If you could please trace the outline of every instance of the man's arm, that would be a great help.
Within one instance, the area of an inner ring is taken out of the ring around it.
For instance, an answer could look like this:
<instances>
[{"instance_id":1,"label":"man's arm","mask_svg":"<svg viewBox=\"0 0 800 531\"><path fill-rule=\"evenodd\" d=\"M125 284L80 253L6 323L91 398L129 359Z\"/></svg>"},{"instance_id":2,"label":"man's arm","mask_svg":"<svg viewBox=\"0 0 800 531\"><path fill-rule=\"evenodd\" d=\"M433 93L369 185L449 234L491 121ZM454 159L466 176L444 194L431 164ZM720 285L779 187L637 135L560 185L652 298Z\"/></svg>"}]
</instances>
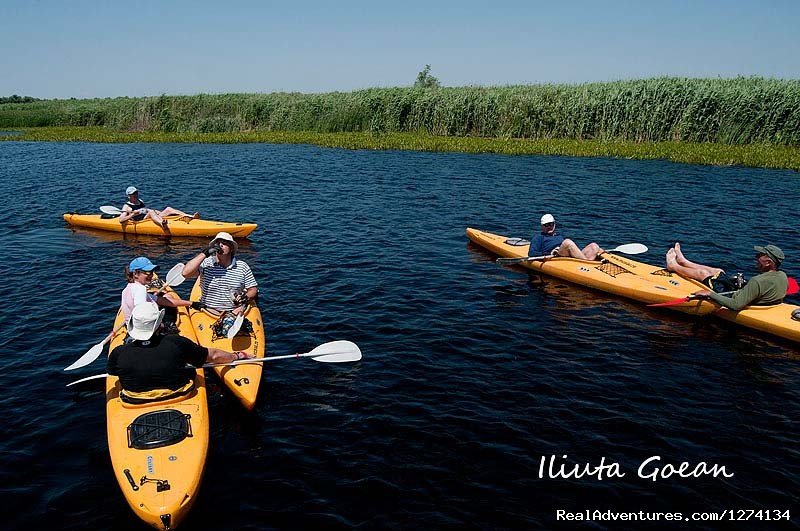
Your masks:
<instances>
[{"instance_id":1,"label":"man's arm","mask_svg":"<svg viewBox=\"0 0 800 531\"><path fill-rule=\"evenodd\" d=\"M119 221L120 223L124 222L128 220L137 214L138 210L133 210L127 203L121 208L122 212L119 217Z\"/></svg>"},{"instance_id":2,"label":"man's arm","mask_svg":"<svg viewBox=\"0 0 800 531\"><path fill-rule=\"evenodd\" d=\"M198 276L200 272L200 266L206 257L204 250L197 254L197 255L187 262L182 272L182 275L187 278L194 278Z\"/></svg>"},{"instance_id":3,"label":"man's arm","mask_svg":"<svg viewBox=\"0 0 800 531\"><path fill-rule=\"evenodd\" d=\"M761 287L759 282L754 278L742 289L735 292L729 297L713 292L708 293L708 298L724 307L734 311L739 311L761 296Z\"/></svg>"}]
</instances>

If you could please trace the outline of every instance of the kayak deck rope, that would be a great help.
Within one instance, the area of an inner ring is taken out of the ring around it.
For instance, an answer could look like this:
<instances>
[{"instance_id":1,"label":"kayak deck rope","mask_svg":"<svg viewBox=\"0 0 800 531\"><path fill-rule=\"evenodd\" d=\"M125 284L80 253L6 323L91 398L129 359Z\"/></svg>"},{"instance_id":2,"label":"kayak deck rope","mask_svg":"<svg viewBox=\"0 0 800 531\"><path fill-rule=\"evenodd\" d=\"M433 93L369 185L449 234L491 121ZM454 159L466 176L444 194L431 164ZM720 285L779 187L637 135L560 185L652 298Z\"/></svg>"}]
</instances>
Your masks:
<instances>
[{"instance_id":1,"label":"kayak deck rope","mask_svg":"<svg viewBox=\"0 0 800 531\"><path fill-rule=\"evenodd\" d=\"M630 270L624 268L624 267L608 262L602 262L596 269L610 276L615 278L620 275L626 273L633 274Z\"/></svg>"}]
</instances>

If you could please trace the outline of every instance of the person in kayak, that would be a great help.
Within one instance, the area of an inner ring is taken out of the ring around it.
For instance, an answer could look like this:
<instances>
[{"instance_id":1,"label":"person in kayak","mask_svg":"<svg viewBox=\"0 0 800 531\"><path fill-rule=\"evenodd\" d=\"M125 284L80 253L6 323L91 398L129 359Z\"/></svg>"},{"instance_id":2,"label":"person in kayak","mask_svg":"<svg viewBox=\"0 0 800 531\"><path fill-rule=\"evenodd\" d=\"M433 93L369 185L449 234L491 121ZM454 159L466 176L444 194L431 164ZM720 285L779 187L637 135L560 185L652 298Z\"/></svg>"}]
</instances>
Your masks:
<instances>
[{"instance_id":1,"label":"person in kayak","mask_svg":"<svg viewBox=\"0 0 800 531\"><path fill-rule=\"evenodd\" d=\"M736 289L730 297L718 293L714 290L724 289L731 286L732 281L722 269L692 262L686 259L681 251L680 244L676 243L667 253L666 260L668 270L689 278L701 281L712 289L697 291L694 296L709 299L733 311L738 311L749 305L773 305L782 303L788 288L788 276L779 269L786 255L776 245L754 246L756 266L760 273L751 279L740 289Z\"/></svg>"},{"instance_id":2,"label":"person in kayak","mask_svg":"<svg viewBox=\"0 0 800 531\"><path fill-rule=\"evenodd\" d=\"M187 217L199 218L199 213L197 212L190 216L184 212L169 206L160 211L147 208L145 204L139 197L139 192L137 188L133 186L129 186L126 190L126 194L128 198L127 202L121 207L122 213L119 217L120 224L128 220L139 221L149 218L164 229L166 229L169 223L163 217L176 215Z\"/></svg>"},{"instance_id":3,"label":"person in kayak","mask_svg":"<svg viewBox=\"0 0 800 531\"><path fill-rule=\"evenodd\" d=\"M174 308L192 306L192 302L181 299L174 299L158 294L148 292L147 285L152 281L154 272L160 267L144 256L133 259L125 269L125 274L128 284L121 294L121 308L126 322L129 320L134 307L143 302L154 302L161 306Z\"/></svg>"},{"instance_id":4,"label":"person in kayak","mask_svg":"<svg viewBox=\"0 0 800 531\"><path fill-rule=\"evenodd\" d=\"M540 220L541 232L537 234L531 239L528 256L533 257L549 256L570 257L586 260L598 260L599 255L605 252L597 243L593 242L581 249L572 240L557 234L555 228L555 218L549 213L542 216Z\"/></svg>"},{"instance_id":5,"label":"person in kayak","mask_svg":"<svg viewBox=\"0 0 800 531\"><path fill-rule=\"evenodd\" d=\"M200 302L203 306L221 313L227 311L237 315L243 312L248 302L257 298L258 294L258 286L251 269L246 262L235 257L239 246L228 232L219 232L208 246L187 262L182 274L187 278L192 278L200 276L202 294Z\"/></svg>"},{"instance_id":6,"label":"person in kayak","mask_svg":"<svg viewBox=\"0 0 800 531\"><path fill-rule=\"evenodd\" d=\"M165 312L152 302L145 302L135 306L128 324L128 333L134 342L118 346L110 353L107 363L107 374L118 376L122 389L119 395L124 402L139 403L170 398L188 393L193 387L195 371L192 367L200 367L205 363L225 363L251 357L246 352L230 352L215 348L203 347L182 336L161 334L160 325Z\"/></svg>"}]
</instances>

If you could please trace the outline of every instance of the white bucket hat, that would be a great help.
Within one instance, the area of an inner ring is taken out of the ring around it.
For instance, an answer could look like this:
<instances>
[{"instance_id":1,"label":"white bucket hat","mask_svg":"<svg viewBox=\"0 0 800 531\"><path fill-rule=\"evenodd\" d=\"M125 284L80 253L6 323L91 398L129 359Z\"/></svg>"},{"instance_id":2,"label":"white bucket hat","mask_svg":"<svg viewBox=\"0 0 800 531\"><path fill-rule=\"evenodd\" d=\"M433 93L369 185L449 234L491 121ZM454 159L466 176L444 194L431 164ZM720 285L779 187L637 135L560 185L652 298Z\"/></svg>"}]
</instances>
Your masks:
<instances>
[{"instance_id":1,"label":"white bucket hat","mask_svg":"<svg viewBox=\"0 0 800 531\"><path fill-rule=\"evenodd\" d=\"M232 245L234 255L238 249L238 245L232 236L227 232L219 232L212 241L211 244L212 245L219 240L223 240L230 243Z\"/></svg>"},{"instance_id":2,"label":"white bucket hat","mask_svg":"<svg viewBox=\"0 0 800 531\"><path fill-rule=\"evenodd\" d=\"M128 186L126 190L126 195L130 195L135 193L139 191L138 190L135 186Z\"/></svg>"},{"instance_id":3,"label":"white bucket hat","mask_svg":"<svg viewBox=\"0 0 800 531\"><path fill-rule=\"evenodd\" d=\"M135 306L128 323L128 335L135 340L149 340L157 330L164 316L165 310L159 310L158 305L153 302L144 302Z\"/></svg>"},{"instance_id":4,"label":"white bucket hat","mask_svg":"<svg viewBox=\"0 0 800 531\"><path fill-rule=\"evenodd\" d=\"M550 213L543 215L541 218L540 225L544 225L548 223L555 223L555 219Z\"/></svg>"}]
</instances>

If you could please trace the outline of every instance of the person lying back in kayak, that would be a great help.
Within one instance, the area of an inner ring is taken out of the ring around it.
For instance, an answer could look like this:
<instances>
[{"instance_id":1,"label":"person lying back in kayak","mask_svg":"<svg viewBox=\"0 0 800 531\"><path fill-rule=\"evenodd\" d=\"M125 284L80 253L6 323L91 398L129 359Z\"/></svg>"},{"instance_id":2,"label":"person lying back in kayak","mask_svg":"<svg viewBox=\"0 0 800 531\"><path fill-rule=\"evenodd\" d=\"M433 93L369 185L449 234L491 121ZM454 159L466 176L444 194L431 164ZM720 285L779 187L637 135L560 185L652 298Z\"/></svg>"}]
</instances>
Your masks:
<instances>
[{"instance_id":1,"label":"person lying back in kayak","mask_svg":"<svg viewBox=\"0 0 800 531\"><path fill-rule=\"evenodd\" d=\"M776 245L754 246L756 266L760 274L749 280L743 288L737 290L729 297L712 291L736 286L735 281L728 277L722 269L695 263L687 260L681 251L680 244L676 243L667 253L666 258L667 269L682 276L700 281L709 286L710 290L701 290L693 294L698 297L706 297L723 306L736 312L749 305L774 305L782 302L788 289L788 276L779 268L786 255Z\"/></svg>"},{"instance_id":2,"label":"person lying back in kayak","mask_svg":"<svg viewBox=\"0 0 800 531\"><path fill-rule=\"evenodd\" d=\"M233 237L228 232L219 232L207 248L203 250L196 256L187 262L182 274L187 278L201 277L202 296L200 301L203 306L218 312L231 311L236 315L241 314L249 301L255 300L258 295L258 286L250 267L242 260L235 258L238 246Z\"/></svg>"},{"instance_id":3,"label":"person lying back in kayak","mask_svg":"<svg viewBox=\"0 0 800 531\"><path fill-rule=\"evenodd\" d=\"M130 220L139 221L149 218L158 225L166 230L168 223L163 217L170 216L176 215L187 217L199 218L199 213L197 212L190 216L184 212L169 206L160 211L146 207L144 202L139 197L139 192L137 188L133 186L129 186L126 190L126 194L128 198L127 202L121 207L122 213L119 218L120 223Z\"/></svg>"},{"instance_id":4,"label":"person lying back in kayak","mask_svg":"<svg viewBox=\"0 0 800 531\"><path fill-rule=\"evenodd\" d=\"M528 256L533 257L551 256L570 257L586 260L598 260L599 255L605 251L598 244L593 242L581 249L570 239L566 239L562 236L555 233L555 218L550 214L546 214L541 217L540 223L541 227L541 232L533 237L530 244Z\"/></svg>"},{"instance_id":5,"label":"person lying back in kayak","mask_svg":"<svg viewBox=\"0 0 800 531\"><path fill-rule=\"evenodd\" d=\"M107 373L118 376L122 387L120 395L123 401L137 403L170 398L188 393L192 388L196 371L192 367L199 367L206 363L227 363L232 361L252 357L243 352L230 352L219 349L203 347L184 337L177 335L161 335L160 328L164 313L154 302L145 302L135 306L128 324L128 334L134 342L118 346L110 353L107 363Z\"/></svg>"}]
</instances>

